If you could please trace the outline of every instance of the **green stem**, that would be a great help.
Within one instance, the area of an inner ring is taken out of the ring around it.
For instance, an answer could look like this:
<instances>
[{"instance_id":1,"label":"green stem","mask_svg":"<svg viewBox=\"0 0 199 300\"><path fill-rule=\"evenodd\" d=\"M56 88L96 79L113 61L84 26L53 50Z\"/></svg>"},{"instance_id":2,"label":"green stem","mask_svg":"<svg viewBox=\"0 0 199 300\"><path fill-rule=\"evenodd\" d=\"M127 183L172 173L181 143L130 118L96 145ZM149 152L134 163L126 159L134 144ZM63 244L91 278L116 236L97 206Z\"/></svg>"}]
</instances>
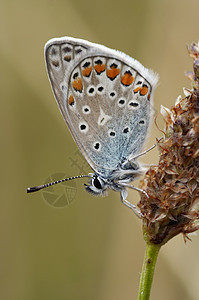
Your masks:
<instances>
[{"instance_id":1,"label":"green stem","mask_svg":"<svg viewBox=\"0 0 199 300\"><path fill-rule=\"evenodd\" d=\"M155 245L148 242L147 241L146 246L145 255L143 264L141 276L140 281L139 292L138 296L138 300L148 300L150 296L150 294L152 283L154 272L155 266L157 259L157 258L161 245Z\"/></svg>"}]
</instances>

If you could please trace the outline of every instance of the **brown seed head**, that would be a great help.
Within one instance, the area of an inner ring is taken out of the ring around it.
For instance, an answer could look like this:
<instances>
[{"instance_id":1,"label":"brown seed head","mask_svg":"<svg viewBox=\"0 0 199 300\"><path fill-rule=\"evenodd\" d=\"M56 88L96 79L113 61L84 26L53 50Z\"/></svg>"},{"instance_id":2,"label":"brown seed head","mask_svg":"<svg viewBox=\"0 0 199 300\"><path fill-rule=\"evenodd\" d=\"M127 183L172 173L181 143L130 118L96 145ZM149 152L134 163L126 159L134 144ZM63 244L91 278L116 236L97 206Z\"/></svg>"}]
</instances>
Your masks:
<instances>
[{"instance_id":1,"label":"brown seed head","mask_svg":"<svg viewBox=\"0 0 199 300\"><path fill-rule=\"evenodd\" d=\"M187 234L199 229L199 130L199 44L194 44L188 49L191 57L194 58L194 73L188 73L188 77L192 80L193 91L185 90L186 97L183 99L178 98L176 104L169 110L163 107L161 109L165 122L166 126L164 139L158 142L159 154L159 163L157 167L151 167L147 172L144 179L141 183L141 188L145 190L149 198L142 194L141 199L138 205L143 215L143 221L144 231L147 235L147 239L154 244L163 244L176 235L181 233L187 238Z\"/></svg>"}]
</instances>

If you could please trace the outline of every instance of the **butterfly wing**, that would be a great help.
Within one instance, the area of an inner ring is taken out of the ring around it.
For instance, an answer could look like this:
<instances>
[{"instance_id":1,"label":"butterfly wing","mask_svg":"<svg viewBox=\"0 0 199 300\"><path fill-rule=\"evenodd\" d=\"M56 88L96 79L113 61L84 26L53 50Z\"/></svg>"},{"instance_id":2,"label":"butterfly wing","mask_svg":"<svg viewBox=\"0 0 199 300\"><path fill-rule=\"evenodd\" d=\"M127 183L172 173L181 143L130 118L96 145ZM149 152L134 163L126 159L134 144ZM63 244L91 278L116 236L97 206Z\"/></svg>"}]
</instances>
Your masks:
<instances>
[{"instance_id":1,"label":"butterfly wing","mask_svg":"<svg viewBox=\"0 0 199 300\"><path fill-rule=\"evenodd\" d=\"M154 89L157 82L157 76L151 71L145 68L137 61L121 52L82 40L68 37L49 40L45 47L45 56L47 69L52 88L60 109L65 120L74 139L80 150L94 171L107 177L118 167L125 158L138 154L145 141L151 117L151 113L153 94Z\"/></svg>"}]
</instances>

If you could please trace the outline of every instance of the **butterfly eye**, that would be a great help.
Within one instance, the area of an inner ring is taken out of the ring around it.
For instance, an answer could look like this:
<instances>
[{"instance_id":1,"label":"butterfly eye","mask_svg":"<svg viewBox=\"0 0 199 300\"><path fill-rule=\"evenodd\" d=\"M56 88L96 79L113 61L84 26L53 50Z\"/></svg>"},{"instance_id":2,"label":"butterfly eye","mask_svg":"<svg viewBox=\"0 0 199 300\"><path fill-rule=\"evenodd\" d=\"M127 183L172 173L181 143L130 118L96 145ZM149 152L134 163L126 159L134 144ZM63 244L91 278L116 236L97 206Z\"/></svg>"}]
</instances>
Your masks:
<instances>
[{"instance_id":1,"label":"butterfly eye","mask_svg":"<svg viewBox=\"0 0 199 300\"><path fill-rule=\"evenodd\" d=\"M94 195L103 195L106 189L107 189L107 185L105 181L102 178L95 174L92 178L89 185L86 185L85 183L86 189L88 192L93 194Z\"/></svg>"},{"instance_id":2,"label":"butterfly eye","mask_svg":"<svg viewBox=\"0 0 199 300\"><path fill-rule=\"evenodd\" d=\"M100 180L96 177L94 177L93 184L97 189L102 189L102 186Z\"/></svg>"}]
</instances>

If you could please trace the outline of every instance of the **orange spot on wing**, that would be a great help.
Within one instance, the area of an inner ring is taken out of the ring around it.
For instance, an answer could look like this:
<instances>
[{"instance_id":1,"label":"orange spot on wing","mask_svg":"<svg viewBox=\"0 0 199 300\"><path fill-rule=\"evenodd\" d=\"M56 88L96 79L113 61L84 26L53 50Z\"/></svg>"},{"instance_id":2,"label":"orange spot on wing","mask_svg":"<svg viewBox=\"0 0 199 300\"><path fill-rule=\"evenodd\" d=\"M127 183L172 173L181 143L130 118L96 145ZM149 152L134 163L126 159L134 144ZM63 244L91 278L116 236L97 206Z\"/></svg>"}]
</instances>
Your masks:
<instances>
[{"instance_id":1,"label":"orange spot on wing","mask_svg":"<svg viewBox=\"0 0 199 300\"><path fill-rule=\"evenodd\" d=\"M66 55L65 57L64 55L64 60L68 62L70 62L71 58L71 56L70 55Z\"/></svg>"},{"instance_id":2,"label":"orange spot on wing","mask_svg":"<svg viewBox=\"0 0 199 300\"><path fill-rule=\"evenodd\" d=\"M140 95L143 96L147 94L148 92L148 86L144 85L143 86L140 90Z\"/></svg>"},{"instance_id":3,"label":"orange spot on wing","mask_svg":"<svg viewBox=\"0 0 199 300\"><path fill-rule=\"evenodd\" d=\"M90 74L92 70L92 67L89 67L85 68L82 72L83 76L88 77L89 77Z\"/></svg>"},{"instance_id":4,"label":"orange spot on wing","mask_svg":"<svg viewBox=\"0 0 199 300\"><path fill-rule=\"evenodd\" d=\"M82 92L83 87L81 78L77 78L77 79L73 81L72 85L75 90L79 92Z\"/></svg>"},{"instance_id":5,"label":"orange spot on wing","mask_svg":"<svg viewBox=\"0 0 199 300\"><path fill-rule=\"evenodd\" d=\"M96 64L94 67L94 68L97 73L97 74L101 74L103 71L104 73L104 71L106 67L106 65L104 64Z\"/></svg>"},{"instance_id":6,"label":"orange spot on wing","mask_svg":"<svg viewBox=\"0 0 199 300\"><path fill-rule=\"evenodd\" d=\"M147 97L147 98L150 102L150 92Z\"/></svg>"},{"instance_id":7,"label":"orange spot on wing","mask_svg":"<svg viewBox=\"0 0 199 300\"><path fill-rule=\"evenodd\" d=\"M122 76L121 81L123 85L128 86L132 84L134 80L134 78L131 73L130 71L126 71L128 72L124 72L126 73Z\"/></svg>"},{"instance_id":8,"label":"orange spot on wing","mask_svg":"<svg viewBox=\"0 0 199 300\"><path fill-rule=\"evenodd\" d=\"M116 78L120 72L120 68L119 70L115 65L114 63L110 68L111 69L107 69L107 74L108 78L110 78L112 80Z\"/></svg>"},{"instance_id":9,"label":"orange spot on wing","mask_svg":"<svg viewBox=\"0 0 199 300\"><path fill-rule=\"evenodd\" d=\"M134 93L136 93L142 88L140 87L136 87L138 88L134 89Z\"/></svg>"},{"instance_id":10,"label":"orange spot on wing","mask_svg":"<svg viewBox=\"0 0 199 300\"><path fill-rule=\"evenodd\" d=\"M74 103L74 97L71 95L68 100L68 104L71 105L75 104Z\"/></svg>"},{"instance_id":11,"label":"orange spot on wing","mask_svg":"<svg viewBox=\"0 0 199 300\"><path fill-rule=\"evenodd\" d=\"M59 65L59 61L52 61L52 65L56 67L60 66Z\"/></svg>"}]
</instances>

